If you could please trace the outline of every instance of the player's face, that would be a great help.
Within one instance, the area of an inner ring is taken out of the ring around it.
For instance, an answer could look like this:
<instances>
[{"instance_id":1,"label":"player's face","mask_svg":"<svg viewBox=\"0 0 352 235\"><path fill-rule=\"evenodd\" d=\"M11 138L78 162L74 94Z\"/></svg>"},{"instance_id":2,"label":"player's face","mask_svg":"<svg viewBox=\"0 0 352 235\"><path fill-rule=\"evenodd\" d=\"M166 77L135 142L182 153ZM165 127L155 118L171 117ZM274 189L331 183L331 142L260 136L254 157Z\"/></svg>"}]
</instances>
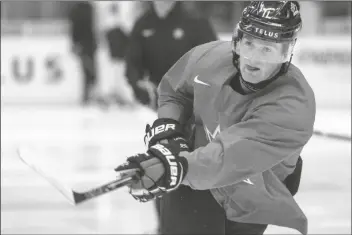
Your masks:
<instances>
[{"instance_id":1,"label":"player's face","mask_svg":"<svg viewBox=\"0 0 352 235\"><path fill-rule=\"evenodd\" d=\"M282 64L285 60L283 52L283 44L281 43L270 42L244 35L244 36L238 44L237 47L237 52L240 56L240 69L243 79L248 82L255 84L265 80L269 79L280 69Z\"/></svg>"},{"instance_id":2,"label":"player's face","mask_svg":"<svg viewBox=\"0 0 352 235\"><path fill-rule=\"evenodd\" d=\"M243 57L240 57L240 69L243 79L248 82L255 84L271 78L278 72L281 67L282 63L269 63L252 60L249 60Z\"/></svg>"}]
</instances>

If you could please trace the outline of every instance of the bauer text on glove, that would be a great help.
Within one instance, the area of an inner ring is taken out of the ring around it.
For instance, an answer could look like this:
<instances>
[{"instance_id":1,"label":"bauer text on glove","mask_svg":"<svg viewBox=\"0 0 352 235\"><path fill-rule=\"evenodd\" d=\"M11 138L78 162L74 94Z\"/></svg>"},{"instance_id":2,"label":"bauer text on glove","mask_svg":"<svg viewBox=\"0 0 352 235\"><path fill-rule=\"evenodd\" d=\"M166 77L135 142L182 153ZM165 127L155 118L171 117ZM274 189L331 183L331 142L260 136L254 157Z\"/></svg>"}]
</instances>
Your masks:
<instances>
[{"instance_id":1,"label":"bauer text on glove","mask_svg":"<svg viewBox=\"0 0 352 235\"><path fill-rule=\"evenodd\" d=\"M168 143L164 141L162 140L168 140L173 138L180 137L184 138L184 136L182 128L180 124L175 120L168 118L160 118L156 120L155 120L152 126L151 127L148 123L145 131L144 142L148 148L160 142L161 143Z\"/></svg>"},{"instance_id":2,"label":"bauer text on glove","mask_svg":"<svg viewBox=\"0 0 352 235\"><path fill-rule=\"evenodd\" d=\"M188 167L187 159L179 156L180 151L179 142L173 141L169 144L157 144L152 146L146 153L133 156L127 159L127 163L120 166L115 169L117 171L124 171L127 169L139 168L140 180L130 185L130 192L134 198L140 201L148 201L157 197L160 197L164 194L178 188L187 173Z\"/></svg>"}]
</instances>

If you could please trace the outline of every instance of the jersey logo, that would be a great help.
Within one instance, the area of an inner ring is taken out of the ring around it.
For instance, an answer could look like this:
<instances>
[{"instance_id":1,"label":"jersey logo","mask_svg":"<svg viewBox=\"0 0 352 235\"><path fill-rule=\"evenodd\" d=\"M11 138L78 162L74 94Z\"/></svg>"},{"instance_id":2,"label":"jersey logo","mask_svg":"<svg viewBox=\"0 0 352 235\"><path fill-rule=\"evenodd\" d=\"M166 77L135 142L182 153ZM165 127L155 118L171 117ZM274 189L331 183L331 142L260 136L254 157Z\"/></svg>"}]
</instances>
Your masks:
<instances>
[{"instance_id":1,"label":"jersey logo","mask_svg":"<svg viewBox=\"0 0 352 235\"><path fill-rule=\"evenodd\" d=\"M213 132L210 132L208 128L205 125L204 127L207 138L210 143L220 132L220 126L219 124Z\"/></svg>"},{"instance_id":2,"label":"jersey logo","mask_svg":"<svg viewBox=\"0 0 352 235\"><path fill-rule=\"evenodd\" d=\"M153 29L144 29L142 32L143 37L147 37L145 38L152 36L154 34L155 30Z\"/></svg>"},{"instance_id":3,"label":"jersey logo","mask_svg":"<svg viewBox=\"0 0 352 235\"><path fill-rule=\"evenodd\" d=\"M200 75L198 75L194 78L194 82L200 84L207 86L211 86L209 84L199 80L198 77Z\"/></svg>"},{"instance_id":4,"label":"jersey logo","mask_svg":"<svg viewBox=\"0 0 352 235\"><path fill-rule=\"evenodd\" d=\"M250 32L252 31L252 26L250 23L249 25L245 25L243 28L245 31Z\"/></svg>"}]
</instances>

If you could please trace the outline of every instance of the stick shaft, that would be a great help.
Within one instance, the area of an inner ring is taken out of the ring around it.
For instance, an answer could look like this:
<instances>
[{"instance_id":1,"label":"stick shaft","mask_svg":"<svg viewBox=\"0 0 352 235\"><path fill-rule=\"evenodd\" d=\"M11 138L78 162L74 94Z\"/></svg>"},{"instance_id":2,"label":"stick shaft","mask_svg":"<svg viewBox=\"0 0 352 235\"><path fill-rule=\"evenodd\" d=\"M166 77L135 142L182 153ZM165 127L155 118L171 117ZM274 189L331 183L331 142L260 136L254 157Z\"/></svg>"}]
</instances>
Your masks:
<instances>
[{"instance_id":1,"label":"stick shaft","mask_svg":"<svg viewBox=\"0 0 352 235\"><path fill-rule=\"evenodd\" d=\"M71 204L75 205L97 197L130 184L137 179L138 169L131 169L127 171L121 173L119 178L102 185L86 191L80 192L74 190L66 185L57 178L53 176L44 170L42 168L37 162L33 161L34 159L33 153L25 151L18 149L17 152L20 159L28 166L47 181L67 199Z\"/></svg>"},{"instance_id":2,"label":"stick shaft","mask_svg":"<svg viewBox=\"0 0 352 235\"><path fill-rule=\"evenodd\" d=\"M133 176L128 176L128 177L112 181L108 183L98 187L89 190L84 192L77 192L73 191L74 199L74 204L78 204L102 195L130 184L134 181L135 181L135 177Z\"/></svg>"}]
</instances>

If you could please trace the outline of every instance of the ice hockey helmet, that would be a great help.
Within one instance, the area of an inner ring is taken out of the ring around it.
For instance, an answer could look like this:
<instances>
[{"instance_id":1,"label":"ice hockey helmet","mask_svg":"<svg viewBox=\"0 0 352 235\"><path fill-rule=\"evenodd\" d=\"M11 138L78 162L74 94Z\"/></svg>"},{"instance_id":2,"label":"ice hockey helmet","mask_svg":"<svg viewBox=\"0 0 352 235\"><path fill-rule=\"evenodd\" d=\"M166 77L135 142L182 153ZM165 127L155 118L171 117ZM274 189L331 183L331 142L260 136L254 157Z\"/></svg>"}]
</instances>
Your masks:
<instances>
[{"instance_id":1,"label":"ice hockey helmet","mask_svg":"<svg viewBox=\"0 0 352 235\"><path fill-rule=\"evenodd\" d=\"M283 42L287 45L286 49L288 61L283 63L282 71L286 72L291 62L292 56L292 51L295 44L298 32L302 29L302 21L300 13L300 4L296 1L251 1L249 5L243 10L242 15L239 22L236 26L233 35L232 40L233 62L236 68L238 65L238 60L239 56L236 52L236 44L243 38L243 33L260 39L278 43Z\"/></svg>"},{"instance_id":2,"label":"ice hockey helmet","mask_svg":"<svg viewBox=\"0 0 352 235\"><path fill-rule=\"evenodd\" d=\"M302 26L302 22L300 12L300 4L296 1L252 1L243 11L239 22L236 33L245 33L257 38L270 41L279 42L292 41L296 39L297 34L300 30Z\"/></svg>"}]
</instances>

